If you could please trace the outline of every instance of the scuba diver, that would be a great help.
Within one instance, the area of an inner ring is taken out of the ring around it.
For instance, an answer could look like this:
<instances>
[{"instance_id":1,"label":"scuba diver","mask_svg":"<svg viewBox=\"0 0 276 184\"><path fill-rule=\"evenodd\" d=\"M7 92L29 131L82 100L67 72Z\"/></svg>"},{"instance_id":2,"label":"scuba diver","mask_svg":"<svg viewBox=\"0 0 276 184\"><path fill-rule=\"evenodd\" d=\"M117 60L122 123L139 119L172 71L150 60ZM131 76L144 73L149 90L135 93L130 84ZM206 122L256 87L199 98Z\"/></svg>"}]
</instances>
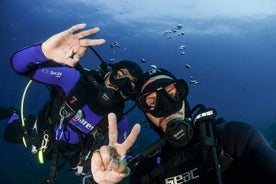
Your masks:
<instances>
[{"instance_id":1,"label":"scuba diver","mask_svg":"<svg viewBox=\"0 0 276 184\"><path fill-rule=\"evenodd\" d=\"M225 122L223 118L216 118L217 113L214 108L207 108L200 103L191 109L187 98L189 90L186 82L182 79L178 79L169 71L157 67L150 70L144 74L145 79L140 92L137 96L137 105L144 113L153 129L161 138L151 145L141 153L129 160L127 165L124 155L127 151L134 143L139 132L139 128L135 126L125 142L118 143L112 132L108 134L111 144L102 146L100 149L94 151L91 164L92 174L97 183L101 184L106 183L117 183L130 174L129 184L165 184L200 183L237 184L248 183L253 184L257 183L276 184L276 152L270 146L262 134L253 127L246 123L235 121ZM116 124L116 116L109 121L110 126Z\"/></svg>"},{"instance_id":2,"label":"scuba diver","mask_svg":"<svg viewBox=\"0 0 276 184\"><path fill-rule=\"evenodd\" d=\"M66 30L52 36L45 41L33 45L22 49L15 53L11 58L11 64L14 70L19 74L29 78L34 81L44 84L51 90L50 99L39 113L37 118L31 129L28 123L24 123L24 118L21 118L23 131L23 142L26 147L31 147L33 153L37 153L40 162L43 164L45 159L51 161L50 175L42 179L42 183L55 183L56 173L59 168L58 161L64 157L66 161L70 161L75 174L83 177L83 183L88 183L92 182L90 171L90 154L108 140L107 135L108 126L107 121L107 115L111 112L115 113L118 118L118 128L119 140L123 141L129 132L128 122L124 110L126 100L134 100L137 93L141 85L143 72L139 65L132 61L124 60L109 65L102 63L102 66L96 70L88 70L83 68L79 63L80 58L84 56L87 47L104 44L105 40L101 39L89 39L85 37L98 33L99 27L81 31L87 25L83 24L77 24Z\"/></svg>"}]
</instances>

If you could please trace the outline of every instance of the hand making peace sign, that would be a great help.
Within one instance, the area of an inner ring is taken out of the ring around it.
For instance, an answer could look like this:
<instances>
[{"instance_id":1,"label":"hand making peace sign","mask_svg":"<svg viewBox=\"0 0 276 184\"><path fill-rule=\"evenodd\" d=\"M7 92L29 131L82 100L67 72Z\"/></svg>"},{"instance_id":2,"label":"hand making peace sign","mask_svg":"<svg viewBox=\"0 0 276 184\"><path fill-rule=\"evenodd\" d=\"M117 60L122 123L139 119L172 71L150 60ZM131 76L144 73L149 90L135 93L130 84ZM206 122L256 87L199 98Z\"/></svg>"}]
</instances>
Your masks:
<instances>
[{"instance_id":1,"label":"hand making peace sign","mask_svg":"<svg viewBox=\"0 0 276 184\"><path fill-rule=\"evenodd\" d=\"M130 171L125 158L126 154L128 150L134 143L140 131L140 124L135 124L126 140L120 145L117 141L117 135L118 137L116 116L113 112L108 115L109 127L109 145L102 146L99 150L94 151L91 161L91 169L93 177L96 182L100 184L112 184L120 182L124 178L129 175Z\"/></svg>"}]
</instances>

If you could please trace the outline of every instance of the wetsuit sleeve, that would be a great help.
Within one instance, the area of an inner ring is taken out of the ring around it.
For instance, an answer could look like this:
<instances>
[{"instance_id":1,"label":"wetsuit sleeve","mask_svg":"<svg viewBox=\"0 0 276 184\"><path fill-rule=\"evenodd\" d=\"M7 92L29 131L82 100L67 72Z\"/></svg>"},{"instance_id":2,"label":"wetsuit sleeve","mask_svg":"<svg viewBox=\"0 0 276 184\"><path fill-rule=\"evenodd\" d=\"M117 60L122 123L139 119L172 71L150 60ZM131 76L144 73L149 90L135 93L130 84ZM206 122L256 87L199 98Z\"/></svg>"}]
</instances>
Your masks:
<instances>
[{"instance_id":1,"label":"wetsuit sleeve","mask_svg":"<svg viewBox=\"0 0 276 184\"><path fill-rule=\"evenodd\" d=\"M24 74L24 73L28 72L33 69L31 65L39 64L43 62L47 61L47 59L44 55L42 51L41 46L42 43L38 43L28 47L24 48L21 50L15 53L11 58L11 64L14 70L20 74Z\"/></svg>"},{"instance_id":2,"label":"wetsuit sleeve","mask_svg":"<svg viewBox=\"0 0 276 184\"><path fill-rule=\"evenodd\" d=\"M27 47L15 53L11 58L11 64L13 68L16 72L20 74L28 77L42 83L49 85L54 85L62 87L66 94L74 86L80 77L80 72L74 68L64 66L46 58L43 53L41 47L41 43L39 43L32 46Z\"/></svg>"},{"instance_id":3,"label":"wetsuit sleeve","mask_svg":"<svg viewBox=\"0 0 276 184\"><path fill-rule=\"evenodd\" d=\"M223 144L223 148L233 159L234 157L235 162L239 164L239 168L243 168L242 172L247 171L252 178L256 177L256 179L262 181L262 183L276 183L276 151L272 149L265 139L263 135L256 129L248 124L239 122L229 122L224 126L222 134Z\"/></svg>"}]
</instances>

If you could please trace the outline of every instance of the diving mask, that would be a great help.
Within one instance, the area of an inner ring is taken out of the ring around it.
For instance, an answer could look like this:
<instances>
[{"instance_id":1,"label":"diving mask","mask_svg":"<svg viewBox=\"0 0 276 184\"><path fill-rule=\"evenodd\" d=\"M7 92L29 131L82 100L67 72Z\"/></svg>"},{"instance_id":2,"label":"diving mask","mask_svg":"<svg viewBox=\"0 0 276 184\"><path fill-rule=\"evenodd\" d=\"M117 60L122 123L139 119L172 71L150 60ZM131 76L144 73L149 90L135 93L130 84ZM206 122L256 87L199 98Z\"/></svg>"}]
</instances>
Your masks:
<instances>
[{"instance_id":1,"label":"diving mask","mask_svg":"<svg viewBox=\"0 0 276 184\"><path fill-rule=\"evenodd\" d=\"M163 86L157 87L153 87L154 90L145 90L146 92L138 96L137 100L137 104L140 109L144 112L150 113L151 114L156 117L164 117L172 114L175 113L180 110L183 104L183 101L186 97L188 93L188 87L185 81L181 79L177 80L173 80L159 81L165 85ZM161 79L159 80L163 80L165 79ZM145 88L148 89L148 87Z\"/></svg>"},{"instance_id":2,"label":"diving mask","mask_svg":"<svg viewBox=\"0 0 276 184\"><path fill-rule=\"evenodd\" d=\"M127 97L131 97L137 93L137 91L135 81L132 81L129 77L125 76L121 69L114 69L110 75L110 76L109 80L111 84L119 88L120 92L125 96Z\"/></svg>"}]
</instances>

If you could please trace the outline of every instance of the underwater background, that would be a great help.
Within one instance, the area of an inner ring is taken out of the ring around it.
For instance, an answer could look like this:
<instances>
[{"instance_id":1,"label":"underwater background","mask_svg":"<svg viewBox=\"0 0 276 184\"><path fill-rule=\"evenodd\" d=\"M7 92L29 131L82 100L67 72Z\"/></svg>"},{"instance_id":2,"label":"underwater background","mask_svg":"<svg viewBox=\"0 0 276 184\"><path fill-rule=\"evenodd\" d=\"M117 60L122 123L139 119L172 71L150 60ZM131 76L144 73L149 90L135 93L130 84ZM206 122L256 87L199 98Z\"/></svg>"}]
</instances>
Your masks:
<instances>
[{"instance_id":1,"label":"underwater background","mask_svg":"<svg viewBox=\"0 0 276 184\"><path fill-rule=\"evenodd\" d=\"M102 30L92 38L105 38L106 44L95 48L106 61L115 62L124 59L137 61L145 71L150 69L150 65L168 69L179 78L183 78L189 83L190 93L188 98L192 107L199 103L203 104L208 107L216 108L219 116L223 117L226 121L235 120L246 122L261 130L272 146L276 147L276 10L276 1L272 0L152 0L61 0L57 1L51 0L38 1L34 0L0 0L0 84L1 88L0 105L6 107L13 106L19 108L23 91L28 81L14 72L9 63L9 59L12 54L21 48L46 39L52 35L79 23L86 23L88 28L97 26ZM11 184L37 184L43 176L47 175L49 170L48 164L40 165L36 156L32 155L30 150L25 149L23 145L15 145L6 143L1 135L0 143L1 147L0 152L0 183ZM42 85L33 83L30 88L25 99L24 114L37 113L48 98L48 90ZM133 151L137 154L157 138L147 123L142 121L146 118L136 109L129 113L129 120L131 124L141 122L142 130ZM81 183L79 178L64 169L58 173L57 183ZM96 68L100 63L99 59L93 53L88 50L84 58L80 61L83 66L90 68ZM2 133L8 120L1 120L0 129ZM130 101L125 110L133 105Z\"/></svg>"}]
</instances>

